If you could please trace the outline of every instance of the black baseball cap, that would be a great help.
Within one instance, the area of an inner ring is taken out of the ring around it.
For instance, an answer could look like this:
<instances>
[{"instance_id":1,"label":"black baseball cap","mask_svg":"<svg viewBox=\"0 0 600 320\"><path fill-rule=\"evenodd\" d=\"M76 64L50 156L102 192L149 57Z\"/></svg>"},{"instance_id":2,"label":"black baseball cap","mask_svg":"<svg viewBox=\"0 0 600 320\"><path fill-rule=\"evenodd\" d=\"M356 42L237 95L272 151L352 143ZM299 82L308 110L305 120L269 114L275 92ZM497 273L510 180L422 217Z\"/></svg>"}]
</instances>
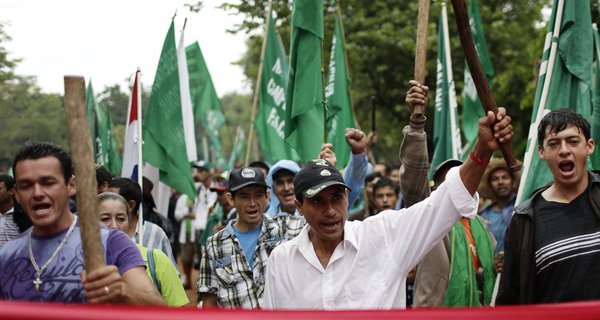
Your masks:
<instances>
[{"instance_id":1,"label":"black baseball cap","mask_svg":"<svg viewBox=\"0 0 600 320\"><path fill-rule=\"evenodd\" d=\"M350 190L352 189L345 184L342 176L338 170L327 161L323 159L318 159L316 160L312 160L306 163L294 178L294 190L297 197L301 194L307 198L312 198L326 188L333 185L341 185Z\"/></svg>"},{"instance_id":2,"label":"black baseball cap","mask_svg":"<svg viewBox=\"0 0 600 320\"><path fill-rule=\"evenodd\" d=\"M459 166L463 164L463 161L456 159L449 159L439 164L435 169L432 177L434 182L441 180L444 177L439 177L439 176L444 170L448 170L453 167Z\"/></svg>"},{"instance_id":3,"label":"black baseball cap","mask_svg":"<svg viewBox=\"0 0 600 320\"><path fill-rule=\"evenodd\" d=\"M244 187L251 185L258 185L267 188L269 188L265 181L264 173L259 168L251 167L244 167L232 170L229 176L229 191L236 191Z\"/></svg>"}]
</instances>

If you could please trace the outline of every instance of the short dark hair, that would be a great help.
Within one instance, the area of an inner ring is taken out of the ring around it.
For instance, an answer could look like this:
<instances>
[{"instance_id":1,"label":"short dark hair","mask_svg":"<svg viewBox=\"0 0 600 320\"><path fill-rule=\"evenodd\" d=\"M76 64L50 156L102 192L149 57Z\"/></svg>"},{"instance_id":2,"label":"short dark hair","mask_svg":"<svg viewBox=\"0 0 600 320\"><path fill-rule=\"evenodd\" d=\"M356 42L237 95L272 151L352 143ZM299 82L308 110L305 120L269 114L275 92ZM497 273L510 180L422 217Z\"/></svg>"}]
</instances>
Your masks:
<instances>
[{"instance_id":1,"label":"short dark hair","mask_svg":"<svg viewBox=\"0 0 600 320\"><path fill-rule=\"evenodd\" d=\"M400 191L400 186L390 179L385 177L382 177L374 184L373 189L373 195L375 195L376 191L379 189L386 187L391 187L397 195Z\"/></svg>"},{"instance_id":2,"label":"short dark hair","mask_svg":"<svg viewBox=\"0 0 600 320\"><path fill-rule=\"evenodd\" d=\"M113 174L104 166L99 164L96 164L96 178L98 186L99 186L106 182L110 182L113 178Z\"/></svg>"},{"instance_id":3,"label":"short dark hair","mask_svg":"<svg viewBox=\"0 0 600 320\"><path fill-rule=\"evenodd\" d=\"M118 194L125 198L128 202L132 200L136 202L136 207L135 205L134 212L135 216L138 216L138 211L142 201L142 191L140 185L134 181L128 178L121 177L117 177L112 179L109 183L109 188L118 188L119 190Z\"/></svg>"},{"instance_id":4,"label":"short dark hair","mask_svg":"<svg viewBox=\"0 0 600 320\"><path fill-rule=\"evenodd\" d=\"M369 174L365 177L364 184L366 185L374 180L376 179L374 178L381 178L381 173L379 172L373 172Z\"/></svg>"},{"instance_id":5,"label":"short dark hair","mask_svg":"<svg viewBox=\"0 0 600 320\"><path fill-rule=\"evenodd\" d=\"M65 179L65 185L73 175L73 170L70 152L57 145L50 142L32 142L34 143L29 143L22 147L17 153L14 158L12 168L16 180L17 176L16 165L17 167L18 162L26 160L36 160L48 157L54 157L59 160L64 179Z\"/></svg>"},{"instance_id":6,"label":"short dark hair","mask_svg":"<svg viewBox=\"0 0 600 320\"><path fill-rule=\"evenodd\" d=\"M570 125L575 126L584 136L586 140L589 140L591 136L590 131L590 123L580 114L569 108L562 108L550 112L543 117L538 126L538 145L541 149L548 128L550 133L558 133L566 129Z\"/></svg>"},{"instance_id":7,"label":"short dark hair","mask_svg":"<svg viewBox=\"0 0 600 320\"><path fill-rule=\"evenodd\" d=\"M0 174L0 182L4 182L5 185L7 190L9 190L13 188L15 184L15 181L13 177L9 175L5 174Z\"/></svg>"},{"instance_id":8,"label":"short dark hair","mask_svg":"<svg viewBox=\"0 0 600 320\"><path fill-rule=\"evenodd\" d=\"M258 160L256 161L250 162L248 165L248 167L254 167L263 169L268 173L270 169L269 164L268 166L265 162Z\"/></svg>"}]
</instances>

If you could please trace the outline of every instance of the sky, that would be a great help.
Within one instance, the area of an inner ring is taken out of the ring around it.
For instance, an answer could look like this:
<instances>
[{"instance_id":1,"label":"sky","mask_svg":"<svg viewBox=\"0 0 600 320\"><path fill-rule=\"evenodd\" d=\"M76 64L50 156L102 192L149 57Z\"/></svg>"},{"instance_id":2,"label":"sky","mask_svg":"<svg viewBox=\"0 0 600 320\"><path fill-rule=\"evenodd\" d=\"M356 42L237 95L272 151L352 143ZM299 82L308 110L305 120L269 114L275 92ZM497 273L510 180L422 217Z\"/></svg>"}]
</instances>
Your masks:
<instances>
[{"instance_id":1,"label":"sky","mask_svg":"<svg viewBox=\"0 0 600 320\"><path fill-rule=\"evenodd\" d=\"M195 0L103 0L99 1L83 0L1 0L0 5L0 21L8 22L5 31L13 40L2 44L9 52L9 57L22 59L16 69L16 74L37 76L37 84L47 93L64 93L63 75L80 75L85 77L86 83L91 79L96 95L107 85L120 84L123 91L127 91L128 81L139 67L142 72L142 82L145 87L151 87L162 47L172 17L177 12L175 20L176 43L178 43L184 20L188 18L185 30L185 45L198 41L219 96L235 91L248 94L250 87L245 82L242 68L231 63L240 59L245 51L245 34L232 35L225 31L241 21L241 17L234 16L217 7L224 0L204 0L202 12L192 13L182 5Z\"/></svg>"}]
</instances>

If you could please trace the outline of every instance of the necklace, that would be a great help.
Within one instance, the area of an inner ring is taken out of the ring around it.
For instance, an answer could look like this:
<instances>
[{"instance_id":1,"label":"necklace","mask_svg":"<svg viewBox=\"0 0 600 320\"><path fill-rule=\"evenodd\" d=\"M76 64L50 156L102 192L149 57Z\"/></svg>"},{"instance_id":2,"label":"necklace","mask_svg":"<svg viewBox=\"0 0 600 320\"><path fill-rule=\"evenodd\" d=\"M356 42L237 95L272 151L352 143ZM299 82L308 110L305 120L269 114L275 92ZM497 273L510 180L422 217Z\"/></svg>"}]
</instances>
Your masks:
<instances>
[{"instance_id":1,"label":"necklace","mask_svg":"<svg viewBox=\"0 0 600 320\"><path fill-rule=\"evenodd\" d=\"M73 222L71 224L65 236L61 241L59 245L55 250L51 256L41 268L37 264L34 257L32 250L32 235L31 237L32 232L29 233L28 249L29 253L29 257L32 264L36 272L35 279L32 281L35 286L35 290L38 292L42 283L41 279L41 275L58 254L61 250L67 241L75 227L78 217L79 216L74 216Z\"/></svg>"}]
</instances>

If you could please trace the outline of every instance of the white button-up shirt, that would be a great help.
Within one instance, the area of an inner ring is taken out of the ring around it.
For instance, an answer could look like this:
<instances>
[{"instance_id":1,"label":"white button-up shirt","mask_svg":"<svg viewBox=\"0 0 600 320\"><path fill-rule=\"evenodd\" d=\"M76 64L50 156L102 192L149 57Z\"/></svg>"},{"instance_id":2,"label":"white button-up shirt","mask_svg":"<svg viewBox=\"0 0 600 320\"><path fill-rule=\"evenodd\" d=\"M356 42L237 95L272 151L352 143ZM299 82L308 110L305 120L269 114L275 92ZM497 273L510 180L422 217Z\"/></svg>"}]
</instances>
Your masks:
<instances>
[{"instance_id":1,"label":"white button-up shirt","mask_svg":"<svg viewBox=\"0 0 600 320\"><path fill-rule=\"evenodd\" d=\"M386 211L362 221L349 221L345 223L343 241L337 245L325 269L321 264L308 237L309 225L305 226L298 237L275 248L267 263L265 294L263 298L263 308L272 309L392 309L405 308L406 298L405 291L407 275L433 246L445 235L461 216L473 217L477 214L478 196L471 196L464 186L460 178L458 168L454 168L449 171L446 181L425 200L407 209Z\"/></svg>"}]
</instances>

